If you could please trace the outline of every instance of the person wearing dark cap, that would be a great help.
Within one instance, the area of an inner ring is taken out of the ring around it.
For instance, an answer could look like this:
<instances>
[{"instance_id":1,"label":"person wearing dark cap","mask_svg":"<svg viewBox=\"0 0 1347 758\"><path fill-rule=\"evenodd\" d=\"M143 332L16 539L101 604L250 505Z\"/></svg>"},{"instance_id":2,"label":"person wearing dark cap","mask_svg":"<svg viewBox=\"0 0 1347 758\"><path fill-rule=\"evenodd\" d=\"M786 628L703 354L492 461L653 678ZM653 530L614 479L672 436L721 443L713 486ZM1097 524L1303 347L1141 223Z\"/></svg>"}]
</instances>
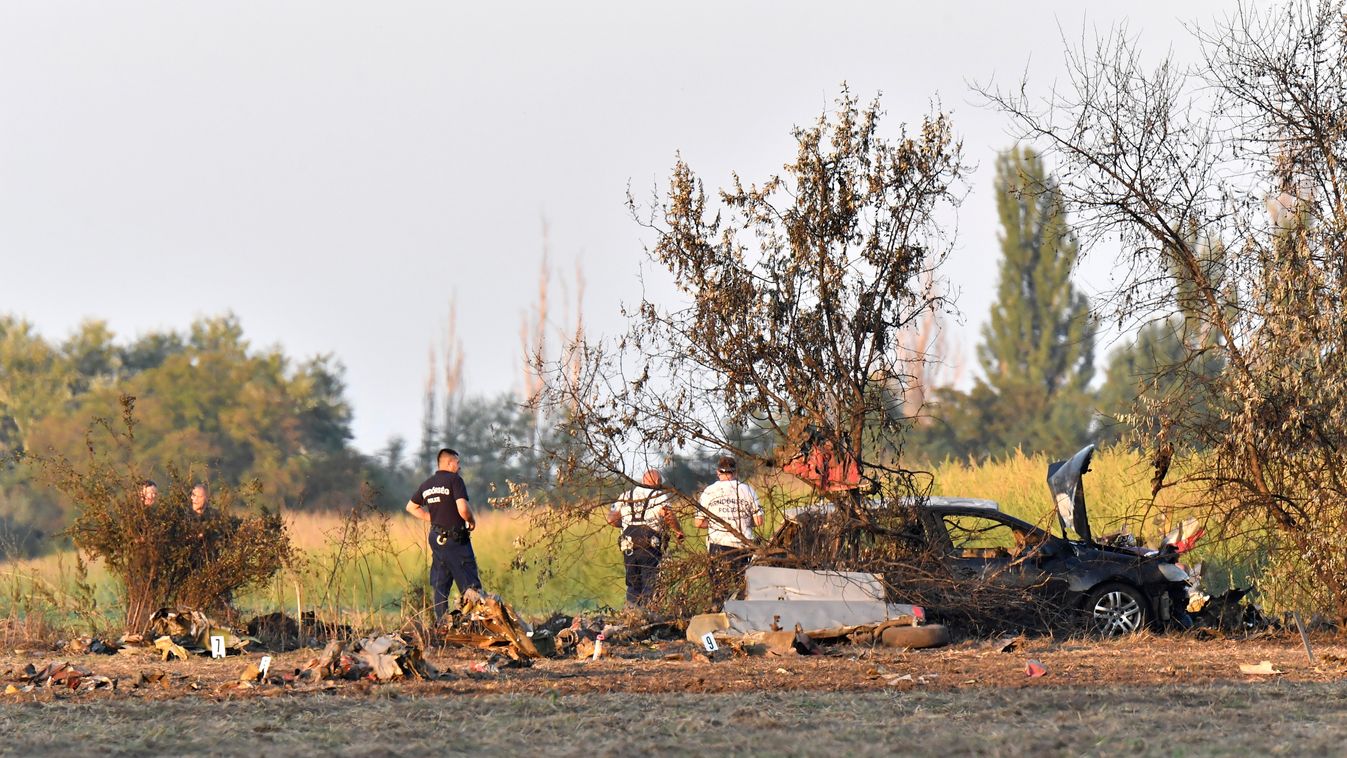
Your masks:
<instances>
[{"instance_id":1,"label":"person wearing dark cap","mask_svg":"<svg viewBox=\"0 0 1347 758\"><path fill-rule=\"evenodd\" d=\"M476 525L465 484L459 473L460 455L452 449L441 449L437 455L437 471L417 488L405 508L409 514L430 524L429 543L432 555L430 582L433 593L433 609L437 623L447 610L450 590L456 583L462 598L481 591L478 568L470 537Z\"/></svg>"},{"instance_id":2,"label":"person wearing dark cap","mask_svg":"<svg viewBox=\"0 0 1347 758\"><path fill-rule=\"evenodd\" d=\"M763 524L763 510L753 488L737 479L737 462L733 457L723 456L717 464L717 481L708 486L700 497L701 510L693 522L696 527L707 529L709 562L713 591L718 593L741 584L756 540L755 529Z\"/></svg>"}]
</instances>

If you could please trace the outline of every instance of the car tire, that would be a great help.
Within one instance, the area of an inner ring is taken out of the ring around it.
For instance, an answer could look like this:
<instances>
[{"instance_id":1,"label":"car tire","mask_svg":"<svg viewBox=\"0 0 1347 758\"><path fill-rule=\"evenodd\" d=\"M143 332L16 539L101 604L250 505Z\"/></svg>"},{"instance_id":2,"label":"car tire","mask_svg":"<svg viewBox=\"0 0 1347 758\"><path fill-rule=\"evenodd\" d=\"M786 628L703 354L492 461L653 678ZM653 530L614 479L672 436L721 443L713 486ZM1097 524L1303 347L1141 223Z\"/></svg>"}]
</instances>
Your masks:
<instances>
[{"instance_id":1,"label":"car tire","mask_svg":"<svg viewBox=\"0 0 1347 758\"><path fill-rule=\"evenodd\" d=\"M1105 636L1116 636L1142 631L1148 626L1151 615L1149 604L1144 595L1134 587L1120 582L1108 582L1094 589L1087 597L1084 606L1087 622L1091 630Z\"/></svg>"},{"instance_id":2,"label":"car tire","mask_svg":"<svg viewBox=\"0 0 1347 758\"><path fill-rule=\"evenodd\" d=\"M883 629L880 636L880 640L884 647L914 649L937 647L949 644L950 636L948 629L940 623L920 626L893 626Z\"/></svg>"}]
</instances>

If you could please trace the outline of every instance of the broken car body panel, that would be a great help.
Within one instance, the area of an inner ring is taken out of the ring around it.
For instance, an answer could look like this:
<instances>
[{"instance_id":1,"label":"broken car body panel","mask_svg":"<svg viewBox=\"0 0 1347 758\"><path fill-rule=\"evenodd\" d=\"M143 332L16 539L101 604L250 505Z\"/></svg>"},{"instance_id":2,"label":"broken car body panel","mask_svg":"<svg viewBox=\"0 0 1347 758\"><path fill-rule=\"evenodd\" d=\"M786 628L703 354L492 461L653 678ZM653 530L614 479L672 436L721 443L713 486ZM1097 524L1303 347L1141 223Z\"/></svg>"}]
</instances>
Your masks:
<instances>
[{"instance_id":1,"label":"broken car body panel","mask_svg":"<svg viewBox=\"0 0 1347 758\"><path fill-rule=\"evenodd\" d=\"M1064 537L1069 539L1068 530L1074 532L1082 542L1091 545L1093 541L1084 496L1082 476L1089 471L1089 465L1095 450L1095 445L1088 445L1066 461L1055 462L1049 465L1047 479Z\"/></svg>"}]
</instances>

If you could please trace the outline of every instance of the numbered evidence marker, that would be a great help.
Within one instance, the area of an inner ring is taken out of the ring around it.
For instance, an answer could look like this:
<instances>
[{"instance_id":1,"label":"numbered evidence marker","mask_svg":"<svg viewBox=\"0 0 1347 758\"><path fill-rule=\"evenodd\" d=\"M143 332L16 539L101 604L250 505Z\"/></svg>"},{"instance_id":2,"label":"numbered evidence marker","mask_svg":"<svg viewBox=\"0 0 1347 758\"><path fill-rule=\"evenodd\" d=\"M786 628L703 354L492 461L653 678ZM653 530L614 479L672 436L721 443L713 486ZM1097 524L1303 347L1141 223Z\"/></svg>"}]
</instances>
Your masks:
<instances>
[{"instance_id":1,"label":"numbered evidence marker","mask_svg":"<svg viewBox=\"0 0 1347 758\"><path fill-rule=\"evenodd\" d=\"M701 637L701 640L707 652L716 652L719 648L718 644L712 632L708 632Z\"/></svg>"},{"instance_id":2,"label":"numbered evidence marker","mask_svg":"<svg viewBox=\"0 0 1347 758\"><path fill-rule=\"evenodd\" d=\"M258 665L259 673L259 677L264 679L268 674L271 661L271 656L267 655L262 657Z\"/></svg>"},{"instance_id":3,"label":"numbered evidence marker","mask_svg":"<svg viewBox=\"0 0 1347 758\"><path fill-rule=\"evenodd\" d=\"M210 646L212 658L221 658L225 657L225 638L222 636L210 636Z\"/></svg>"}]
</instances>

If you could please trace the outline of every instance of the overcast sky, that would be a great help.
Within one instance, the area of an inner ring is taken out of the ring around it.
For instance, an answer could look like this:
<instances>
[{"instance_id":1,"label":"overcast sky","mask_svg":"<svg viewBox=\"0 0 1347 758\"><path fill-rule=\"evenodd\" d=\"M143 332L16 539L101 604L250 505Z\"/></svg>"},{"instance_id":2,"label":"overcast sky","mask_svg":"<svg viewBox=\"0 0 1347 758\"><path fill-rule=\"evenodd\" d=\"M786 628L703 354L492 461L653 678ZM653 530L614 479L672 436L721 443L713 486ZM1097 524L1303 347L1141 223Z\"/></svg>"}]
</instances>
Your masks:
<instances>
[{"instance_id":1,"label":"overcast sky","mask_svg":"<svg viewBox=\"0 0 1347 758\"><path fill-rule=\"evenodd\" d=\"M124 339L152 330L185 329L195 317L234 312L255 346L279 345L296 358L330 351L345 364L357 446L371 452L396 434L416 442L429 346L442 340L451 302L456 302L466 356L468 392L495 394L518 386L520 318L535 298L544 218L549 223L552 260L569 276L578 258L587 281L585 317L593 333L620 330L619 304L639 298L643 234L623 207L628 182L642 195L663 184L678 150L712 188L727 182L731 170L758 180L793 157L790 127L815 120L846 82L864 100L881 91L890 126L919 120L935 97L951 112L970 161L980 166L959 216L959 244L949 269L966 320L958 337L970 357L994 290L998 253L991 183L995 152L1009 146L1004 119L977 106L968 81L1015 81L1026 70L1039 90L1063 76L1061 35L1126 20L1147 48L1189 57L1194 48L1181 24L1228 11L1231 2L1091 4L1076 2L777 2L577 3L245 2L0 1L0 310L28 318L47 337L62 339L84 318L103 318ZM1108 287L1109 260L1087 261L1080 282L1089 292Z\"/></svg>"}]
</instances>

